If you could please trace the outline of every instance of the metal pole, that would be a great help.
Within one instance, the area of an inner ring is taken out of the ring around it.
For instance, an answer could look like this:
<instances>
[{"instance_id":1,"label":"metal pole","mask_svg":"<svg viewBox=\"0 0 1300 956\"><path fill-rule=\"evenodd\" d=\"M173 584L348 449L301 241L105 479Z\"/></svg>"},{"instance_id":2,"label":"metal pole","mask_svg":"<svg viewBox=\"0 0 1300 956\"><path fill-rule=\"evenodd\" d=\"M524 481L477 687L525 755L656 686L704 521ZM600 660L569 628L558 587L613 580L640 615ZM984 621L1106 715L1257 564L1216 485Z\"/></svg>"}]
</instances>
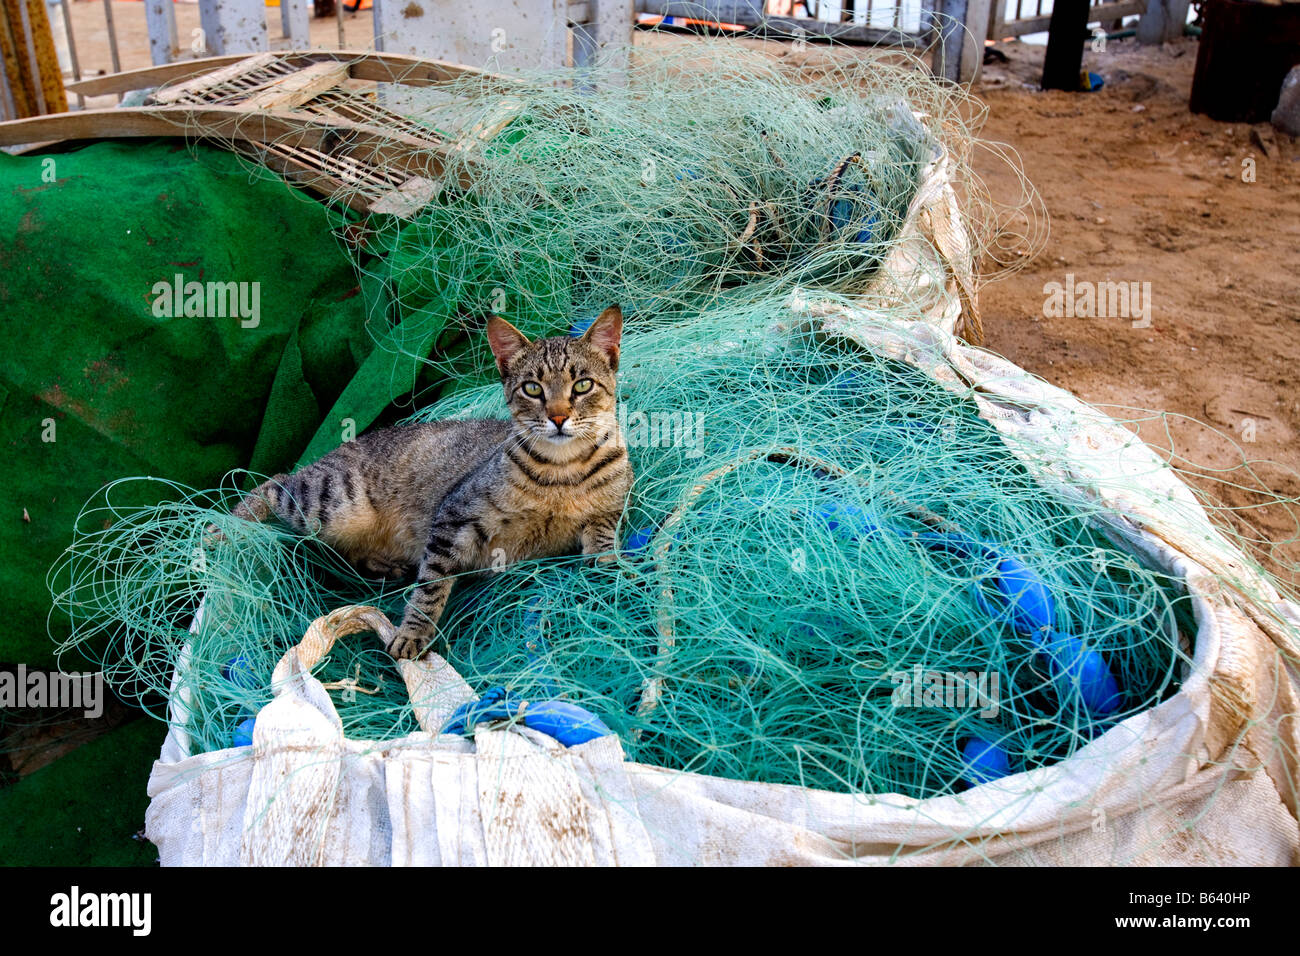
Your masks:
<instances>
[{"instance_id":1,"label":"metal pole","mask_svg":"<svg viewBox=\"0 0 1300 956\"><path fill-rule=\"evenodd\" d=\"M112 64L114 73L121 72L120 61L111 0L103 0L106 18Z\"/></svg>"},{"instance_id":2,"label":"metal pole","mask_svg":"<svg viewBox=\"0 0 1300 956\"><path fill-rule=\"evenodd\" d=\"M941 57L941 69L936 71L945 78L954 82L961 82L961 72L962 49L965 37L965 25L967 17L967 0L943 0L940 5L941 17L940 23L941 39L940 47Z\"/></svg>"},{"instance_id":3,"label":"metal pole","mask_svg":"<svg viewBox=\"0 0 1300 956\"><path fill-rule=\"evenodd\" d=\"M72 25L69 0L60 0L73 75L74 81L80 81L81 77L78 58ZM80 93L76 94L78 108L84 108L84 97Z\"/></svg>"},{"instance_id":4,"label":"metal pole","mask_svg":"<svg viewBox=\"0 0 1300 956\"><path fill-rule=\"evenodd\" d=\"M121 72L120 61L111 0L103 0L110 48L111 60L114 73ZM117 97L119 104L123 99L123 94L118 92Z\"/></svg>"}]
</instances>

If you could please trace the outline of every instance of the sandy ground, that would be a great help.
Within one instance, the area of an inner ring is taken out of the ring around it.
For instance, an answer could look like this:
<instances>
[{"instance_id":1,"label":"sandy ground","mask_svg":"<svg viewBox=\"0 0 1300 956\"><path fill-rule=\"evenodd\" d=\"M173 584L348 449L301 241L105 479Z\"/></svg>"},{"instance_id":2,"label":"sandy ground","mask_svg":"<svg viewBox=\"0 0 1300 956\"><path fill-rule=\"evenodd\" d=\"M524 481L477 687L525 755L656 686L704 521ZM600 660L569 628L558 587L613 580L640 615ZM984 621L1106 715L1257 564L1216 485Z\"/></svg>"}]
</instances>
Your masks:
<instances>
[{"instance_id":1,"label":"sandy ground","mask_svg":"<svg viewBox=\"0 0 1300 956\"><path fill-rule=\"evenodd\" d=\"M1015 146L1050 215L1050 236L1041 253L1014 275L987 285L981 294L989 348L1095 404L1166 412L1154 417L1113 407L1110 414L1126 419L1147 418L1140 430L1147 442L1174 450L1200 467L1202 477L1193 483L1249 514L1277 548L1273 569L1285 574L1288 562L1300 561L1295 513L1291 506L1256 507L1268 498L1234 486L1263 484L1281 495L1300 496L1300 399L1295 388L1300 377L1300 151L1289 137L1272 134L1271 127L1216 122L1187 110L1197 45L1190 37L1162 47L1141 47L1134 40L1110 41L1103 53L1087 52L1085 66L1107 80L1097 93L1039 92L1043 48L1017 44L1006 47L1011 63L987 69L977 92L990 108L984 136ZM1066 283L1069 273L1076 281L1150 283L1150 328L1135 328L1132 318L1053 318L1045 316L1046 283ZM1004 170L990 163L984 172L995 191L1013 186Z\"/></svg>"}]
</instances>

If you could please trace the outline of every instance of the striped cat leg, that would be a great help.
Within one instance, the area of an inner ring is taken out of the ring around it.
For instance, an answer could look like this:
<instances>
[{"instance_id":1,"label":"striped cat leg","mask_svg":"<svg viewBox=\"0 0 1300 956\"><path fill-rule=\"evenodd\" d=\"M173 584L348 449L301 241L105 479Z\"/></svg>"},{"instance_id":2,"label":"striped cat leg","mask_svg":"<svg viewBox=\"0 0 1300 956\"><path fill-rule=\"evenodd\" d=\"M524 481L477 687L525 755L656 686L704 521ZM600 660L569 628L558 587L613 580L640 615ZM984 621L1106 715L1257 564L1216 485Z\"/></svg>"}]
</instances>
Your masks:
<instances>
[{"instance_id":1,"label":"striped cat leg","mask_svg":"<svg viewBox=\"0 0 1300 956\"><path fill-rule=\"evenodd\" d=\"M257 523L266 521L274 514L279 514L288 496L285 485L290 476L286 474L279 474L265 482L244 497L231 512L234 516Z\"/></svg>"},{"instance_id":2,"label":"striped cat leg","mask_svg":"<svg viewBox=\"0 0 1300 956\"><path fill-rule=\"evenodd\" d=\"M255 523L266 522L273 514L278 513L285 498L284 483L288 481L290 476L286 474L279 474L256 488L245 496L230 512L234 516ZM209 545L223 542L227 539L215 523L207 525L205 543Z\"/></svg>"},{"instance_id":3,"label":"striped cat leg","mask_svg":"<svg viewBox=\"0 0 1300 956\"><path fill-rule=\"evenodd\" d=\"M388 647L389 653L396 659L417 659L422 656L437 630L436 626L444 610L453 585L452 574L460 570L471 570L474 565L477 522L437 520L434 524L417 573L417 583L410 595L401 624Z\"/></svg>"},{"instance_id":4,"label":"striped cat leg","mask_svg":"<svg viewBox=\"0 0 1300 956\"><path fill-rule=\"evenodd\" d=\"M598 555L594 560L598 563L607 563L616 559L617 541L616 531L619 515L603 515L597 517L583 528L581 535L582 554L587 556Z\"/></svg>"},{"instance_id":5,"label":"striped cat leg","mask_svg":"<svg viewBox=\"0 0 1300 956\"><path fill-rule=\"evenodd\" d=\"M264 522L274 515L298 533L318 534L329 523L340 507L350 502L352 484L345 465L327 458L293 475L280 474L267 481L250 493L233 509L232 514L256 522Z\"/></svg>"}]
</instances>

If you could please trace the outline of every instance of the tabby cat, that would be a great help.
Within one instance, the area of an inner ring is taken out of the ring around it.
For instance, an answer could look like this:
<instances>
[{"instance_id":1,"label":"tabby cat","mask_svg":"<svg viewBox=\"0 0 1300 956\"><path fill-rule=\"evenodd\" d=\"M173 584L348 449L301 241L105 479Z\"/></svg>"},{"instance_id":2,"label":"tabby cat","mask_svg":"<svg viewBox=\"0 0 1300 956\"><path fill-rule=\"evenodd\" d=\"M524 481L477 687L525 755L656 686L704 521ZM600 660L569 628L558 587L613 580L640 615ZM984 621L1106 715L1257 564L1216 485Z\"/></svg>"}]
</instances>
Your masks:
<instances>
[{"instance_id":1,"label":"tabby cat","mask_svg":"<svg viewBox=\"0 0 1300 956\"><path fill-rule=\"evenodd\" d=\"M451 575L580 550L609 561L616 546L616 528L634 477L616 419L616 376L622 327L620 307L607 308L580 339L564 336L531 342L501 317L488 321L487 336L505 389L511 420L452 420L382 429L348 442L298 473L277 475L250 493L232 513L259 522L275 515L299 532L313 532L365 573L400 579L416 569L416 582L399 628L381 636L395 659L423 656L452 589Z\"/></svg>"}]
</instances>

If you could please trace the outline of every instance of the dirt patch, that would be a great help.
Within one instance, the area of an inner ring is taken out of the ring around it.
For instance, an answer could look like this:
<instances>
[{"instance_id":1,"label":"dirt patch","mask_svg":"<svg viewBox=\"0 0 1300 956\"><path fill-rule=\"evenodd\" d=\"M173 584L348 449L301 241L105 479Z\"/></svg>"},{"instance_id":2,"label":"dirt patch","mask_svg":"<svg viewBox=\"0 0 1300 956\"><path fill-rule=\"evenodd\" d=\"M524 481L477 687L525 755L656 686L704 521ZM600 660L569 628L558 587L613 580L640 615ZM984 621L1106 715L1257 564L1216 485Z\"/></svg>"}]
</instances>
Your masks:
<instances>
[{"instance_id":1,"label":"dirt patch","mask_svg":"<svg viewBox=\"0 0 1300 956\"><path fill-rule=\"evenodd\" d=\"M985 136L1015 146L1051 217L1050 237L1043 252L1018 273L981 290L987 345L1025 368L1134 424L1144 439L1202 466L1195 486L1237 508L1252 508L1249 517L1278 548L1274 570L1300 559L1295 518L1288 508L1259 506L1268 500L1249 489L1263 482L1281 495L1300 496L1300 395L1300 187L1300 151L1292 138L1276 135L1277 148L1267 155L1249 125L1216 122L1187 110L1197 42L1190 38L1160 47L1140 47L1134 40L1110 41L1104 53L1087 53L1086 68L1102 74L1107 84L1095 93L1040 92L1042 47L1007 43L1010 64L989 66L977 91L990 108ZM1048 283L1066 283L1069 275L1075 283L1134 282L1150 289L1149 328L1140 316L1074 317L1044 314ZM994 187L1012 187L1005 171L990 164L981 170Z\"/></svg>"}]
</instances>

